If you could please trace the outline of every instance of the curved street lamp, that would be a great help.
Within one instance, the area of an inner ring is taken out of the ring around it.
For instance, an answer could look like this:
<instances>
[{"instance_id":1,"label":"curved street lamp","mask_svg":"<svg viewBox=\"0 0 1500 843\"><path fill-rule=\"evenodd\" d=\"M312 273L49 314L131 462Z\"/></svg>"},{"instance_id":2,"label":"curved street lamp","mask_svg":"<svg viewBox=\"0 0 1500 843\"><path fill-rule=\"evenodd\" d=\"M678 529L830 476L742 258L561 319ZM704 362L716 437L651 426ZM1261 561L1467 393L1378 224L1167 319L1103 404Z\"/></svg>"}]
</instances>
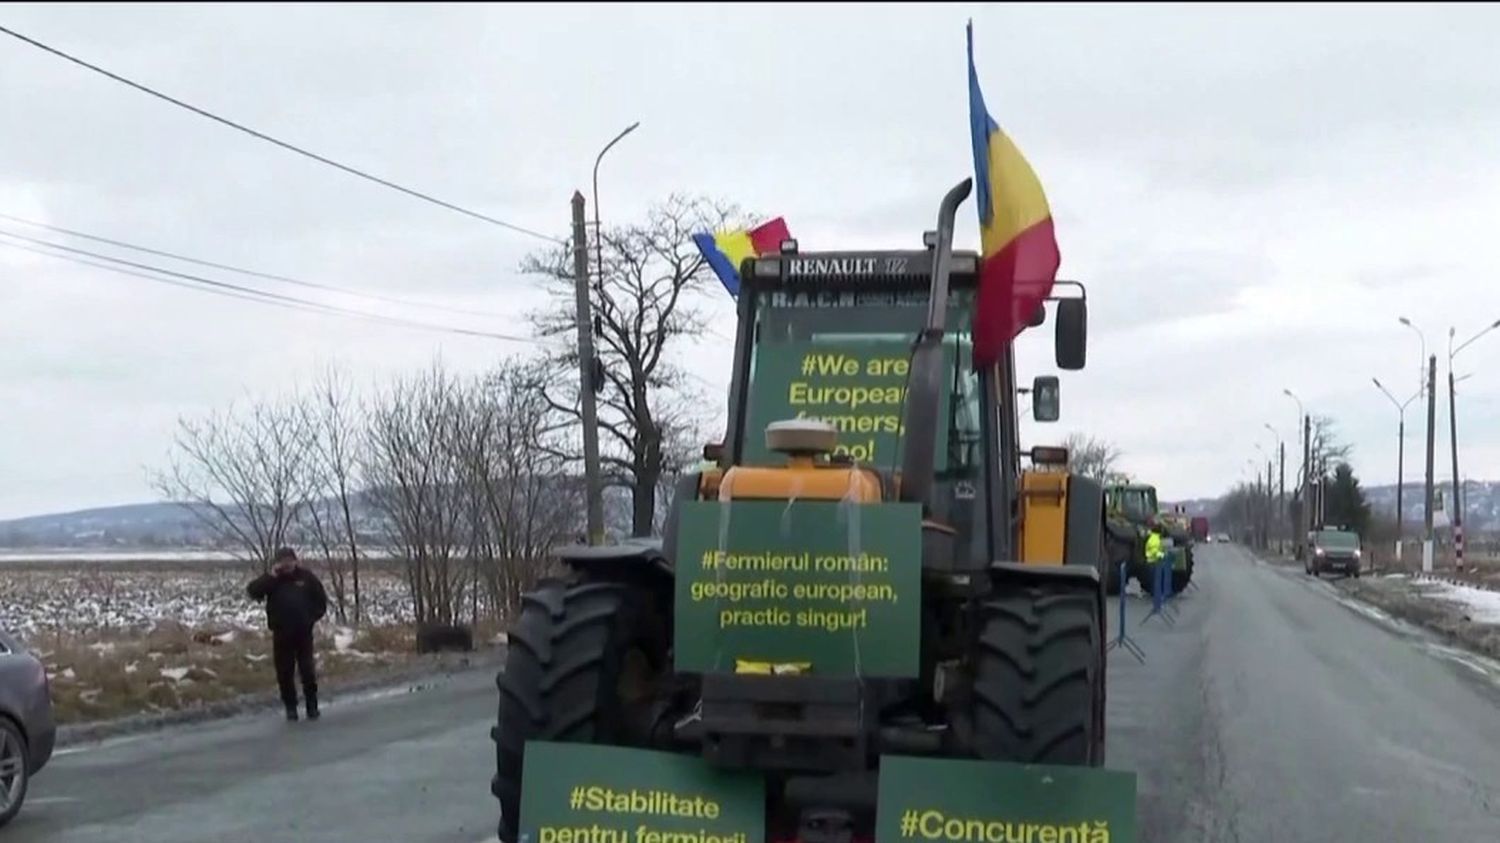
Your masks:
<instances>
[{"instance_id":1,"label":"curved street lamp","mask_svg":"<svg viewBox=\"0 0 1500 843\"><path fill-rule=\"evenodd\" d=\"M1425 395L1426 383L1426 371L1427 355L1425 343L1425 335L1408 317L1400 316L1398 322L1417 333L1421 347L1421 357L1419 361L1419 395Z\"/></svg>"},{"instance_id":2,"label":"curved street lamp","mask_svg":"<svg viewBox=\"0 0 1500 843\"><path fill-rule=\"evenodd\" d=\"M1456 424L1456 393L1455 386L1458 381L1472 376L1468 375L1456 380L1454 376L1453 367L1454 357L1466 347L1496 328L1500 326L1500 319L1496 321L1461 344L1455 349L1453 345L1456 329L1450 326L1449 335L1448 368L1450 407L1450 443L1452 458L1453 480L1453 521L1454 553L1456 566L1459 571L1464 571L1463 550L1464 541L1462 527L1464 510L1459 469Z\"/></svg>"},{"instance_id":3,"label":"curved street lamp","mask_svg":"<svg viewBox=\"0 0 1500 843\"><path fill-rule=\"evenodd\" d=\"M1299 473L1300 477L1300 496L1302 516L1298 520L1294 534L1294 543L1298 543L1302 540L1298 536L1301 532L1304 525L1309 524L1308 485L1310 481L1308 461L1309 445L1305 409L1299 397L1288 388L1283 388L1283 394L1292 399L1298 405L1298 417L1297 422L1298 440L1302 447L1302 466Z\"/></svg>"},{"instance_id":4,"label":"curved street lamp","mask_svg":"<svg viewBox=\"0 0 1500 843\"><path fill-rule=\"evenodd\" d=\"M596 262L596 277L602 285L603 276L602 255L602 232L598 199L598 173L600 164L606 153L623 138L632 132L641 124L637 121L624 129L599 151L593 170L593 201L595 216Z\"/></svg>"},{"instance_id":5,"label":"curved street lamp","mask_svg":"<svg viewBox=\"0 0 1500 843\"><path fill-rule=\"evenodd\" d=\"M1404 414L1406 407L1423 394L1420 390L1403 402L1398 401L1383 385L1377 378L1372 377L1372 382L1398 411L1398 462L1396 516L1396 545L1395 550L1397 562L1400 563L1404 536L1403 525L1404 452Z\"/></svg>"}]
</instances>

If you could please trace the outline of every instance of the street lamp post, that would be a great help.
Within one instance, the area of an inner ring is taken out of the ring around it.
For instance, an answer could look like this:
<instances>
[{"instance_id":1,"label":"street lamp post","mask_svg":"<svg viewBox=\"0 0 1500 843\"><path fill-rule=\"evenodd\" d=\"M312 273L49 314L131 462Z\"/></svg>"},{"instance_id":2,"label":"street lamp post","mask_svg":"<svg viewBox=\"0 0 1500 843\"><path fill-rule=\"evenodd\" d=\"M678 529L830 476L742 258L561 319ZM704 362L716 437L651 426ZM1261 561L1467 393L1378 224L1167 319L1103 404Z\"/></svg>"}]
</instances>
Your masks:
<instances>
[{"instance_id":1,"label":"street lamp post","mask_svg":"<svg viewBox=\"0 0 1500 843\"><path fill-rule=\"evenodd\" d=\"M1420 391L1408 398L1406 402L1399 402L1377 379L1372 377L1372 381L1398 410L1398 470L1397 481L1395 553L1398 564L1402 561L1403 529L1404 448L1404 412L1407 406L1421 395Z\"/></svg>"},{"instance_id":2,"label":"street lamp post","mask_svg":"<svg viewBox=\"0 0 1500 843\"><path fill-rule=\"evenodd\" d=\"M1303 451L1300 490L1300 499L1301 503L1296 534L1293 538L1295 546L1300 547L1311 524L1311 512L1308 492L1310 479L1310 420L1307 416L1300 398L1289 389L1284 389L1283 393L1298 405L1298 427Z\"/></svg>"},{"instance_id":3,"label":"street lamp post","mask_svg":"<svg viewBox=\"0 0 1500 843\"><path fill-rule=\"evenodd\" d=\"M1283 542L1282 533L1286 516L1285 487L1285 453L1284 442L1280 435L1270 423L1264 423L1264 427L1275 437L1277 443L1276 454L1278 462L1277 503L1273 529L1276 535L1278 543L1278 552L1285 553L1285 548Z\"/></svg>"},{"instance_id":4,"label":"street lamp post","mask_svg":"<svg viewBox=\"0 0 1500 843\"><path fill-rule=\"evenodd\" d=\"M581 381L580 404L585 463L587 531L589 545L602 545L604 536L601 469L599 452L596 401L598 371L594 364L592 313L589 293L585 234L583 228L583 197L575 192L574 203L575 249L575 298ZM599 152L593 170L596 255L596 278L601 284L603 277L602 254L602 234L598 201L598 170L604 156L615 144L638 126L638 121L622 131Z\"/></svg>"},{"instance_id":5,"label":"street lamp post","mask_svg":"<svg viewBox=\"0 0 1500 843\"><path fill-rule=\"evenodd\" d=\"M1454 349L1453 345L1456 329L1450 326L1449 337L1448 372L1450 407L1450 440L1452 459L1453 483L1453 534L1455 563L1456 569L1462 572L1465 568L1463 557L1464 542L1463 535L1463 504L1459 469L1456 424L1456 401L1453 362L1456 355L1466 347L1495 328L1500 327L1499 319Z\"/></svg>"},{"instance_id":6,"label":"street lamp post","mask_svg":"<svg viewBox=\"0 0 1500 843\"><path fill-rule=\"evenodd\" d=\"M600 219L600 208L598 200L598 174L600 163L607 152L616 144L641 124L637 121L624 129L601 150L597 157L593 170L593 197L595 220L596 260L596 277L602 281L603 276L602 255L602 231Z\"/></svg>"},{"instance_id":7,"label":"street lamp post","mask_svg":"<svg viewBox=\"0 0 1500 843\"><path fill-rule=\"evenodd\" d=\"M1247 458L1244 465L1251 470L1253 478L1249 494L1250 509L1249 513L1249 545L1253 548L1260 547L1261 527L1263 516L1263 507L1261 479L1258 462L1253 459Z\"/></svg>"},{"instance_id":8,"label":"street lamp post","mask_svg":"<svg viewBox=\"0 0 1500 843\"><path fill-rule=\"evenodd\" d=\"M1397 321L1417 333L1421 346L1421 394L1427 397L1428 405L1426 479L1424 486L1424 526L1422 568L1425 573L1432 569L1433 538L1433 466L1435 427L1435 376L1436 359L1434 354L1430 359L1426 351L1425 335L1409 318L1402 316Z\"/></svg>"},{"instance_id":9,"label":"street lamp post","mask_svg":"<svg viewBox=\"0 0 1500 843\"><path fill-rule=\"evenodd\" d=\"M1274 486L1275 477L1274 472L1275 451L1267 452L1258 441L1254 447L1266 460L1265 467L1264 514L1262 520L1262 547L1269 549L1276 526L1276 520Z\"/></svg>"},{"instance_id":10,"label":"street lamp post","mask_svg":"<svg viewBox=\"0 0 1500 843\"><path fill-rule=\"evenodd\" d=\"M1427 365L1427 355L1425 343L1425 335L1409 318L1402 316L1398 321L1403 325L1411 329L1418 335L1421 348L1421 356L1419 362L1419 395L1425 395L1425 388L1428 380L1426 372Z\"/></svg>"}]
</instances>

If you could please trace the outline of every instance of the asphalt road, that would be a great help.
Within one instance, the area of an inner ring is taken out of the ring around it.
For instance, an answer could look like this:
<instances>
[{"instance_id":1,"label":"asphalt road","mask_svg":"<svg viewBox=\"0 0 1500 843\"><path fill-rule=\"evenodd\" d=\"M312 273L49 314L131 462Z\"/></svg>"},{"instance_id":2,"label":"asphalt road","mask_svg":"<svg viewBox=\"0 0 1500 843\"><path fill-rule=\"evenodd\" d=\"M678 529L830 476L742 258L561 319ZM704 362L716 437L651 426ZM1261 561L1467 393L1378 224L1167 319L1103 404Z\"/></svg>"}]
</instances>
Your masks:
<instances>
[{"instance_id":1,"label":"asphalt road","mask_svg":"<svg viewBox=\"0 0 1500 843\"><path fill-rule=\"evenodd\" d=\"M1118 651L1111 657L1109 766L1138 772L1140 836L1142 843L1337 843L1341 841L1500 841L1500 666L1465 655L1346 599L1332 585L1258 562L1236 546L1210 546L1200 549L1199 587L1176 601L1177 623L1169 628L1157 617L1143 624L1145 600L1130 598L1126 626L1147 657L1143 664ZM487 789L494 761L488 735L496 704L491 672L479 669L417 692L331 700L322 722L287 724L275 712L64 750L38 778L23 814L0 834L5 843L345 843L349 842L470 843L492 840L498 807Z\"/></svg>"},{"instance_id":2,"label":"asphalt road","mask_svg":"<svg viewBox=\"0 0 1500 843\"><path fill-rule=\"evenodd\" d=\"M1158 843L1401 841L1500 841L1500 666L1454 651L1425 634L1345 599L1331 583L1315 582L1300 571L1260 563L1238 546L1219 545L1200 548L1201 587L1182 596L1174 628L1153 617L1142 626L1144 599L1129 602L1126 627L1147 655L1144 665L1124 654L1111 657L1109 767L1138 771L1140 840Z\"/></svg>"},{"instance_id":3,"label":"asphalt road","mask_svg":"<svg viewBox=\"0 0 1500 843\"><path fill-rule=\"evenodd\" d=\"M492 670L480 669L438 680L425 690L374 693L326 702L319 722L285 723L279 711L63 750L37 777L22 813L0 833L3 843L427 843L477 843L494 838L499 806L488 790L494 762L488 731L495 717L496 695Z\"/></svg>"}]
</instances>

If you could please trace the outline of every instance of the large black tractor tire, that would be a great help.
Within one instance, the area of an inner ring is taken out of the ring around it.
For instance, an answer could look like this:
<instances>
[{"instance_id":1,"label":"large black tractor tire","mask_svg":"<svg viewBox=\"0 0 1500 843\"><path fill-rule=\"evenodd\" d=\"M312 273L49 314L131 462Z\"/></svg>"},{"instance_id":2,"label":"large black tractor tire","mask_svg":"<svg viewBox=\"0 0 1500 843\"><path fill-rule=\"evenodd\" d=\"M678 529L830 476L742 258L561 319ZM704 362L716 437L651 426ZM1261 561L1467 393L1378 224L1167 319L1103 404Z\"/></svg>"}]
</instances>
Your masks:
<instances>
[{"instance_id":1,"label":"large black tractor tire","mask_svg":"<svg viewBox=\"0 0 1500 843\"><path fill-rule=\"evenodd\" d=\"M1106 563L1105 568L1105 588L1106 594L1113 596L1117 596L1125 585L1119 565L1116 561L1115 563Z\"/></svg>"},{"instance_id":2,"label":"large black tractor tire","mask_svg":"<svg viewBox=\"0 0 1500 843\"><path fill-rule=\"evenodd\" d=\"M1192 574L1191 569L1183 570L1174 569L1171 573L1171 593L1174 595L1180 594L1184 591L1191 580Z\"/></svg>"},{"instance_id":3,"label":"large black tractor tire","mask_svg":"<svg viewBox=\"0 0 1500 843\"><path fill-rule=\"evenodd\" d=\"M1149 597L1154 596L1154 589L1156 576L1154 566L1150 565L1141 565L1135 573L1135 577L1141 590L1144 595Z\"/></svg>"},{"instance_id":4,"label":"large black tractor tire","mask_svg":"<svg viewBox=\"0 0 1500 843\"><path fill-rule=\"evenodd\" d=\"M1102 766L1104 753L1104 632L1096 584L1091 589L1067 582L1014 588L984 601L974 660L972 731L973 750L982 759L1084 766Z\"/></svg>"},{"instance_id":5,"label":"large black tractor tire","mask_svg":"<svg viewBox=\"0 0 1500 843\"><path fill-rule=\"evenodd\" d=\"M509 633L506 665L496 678L499 691L498 722L491 734L496 746L496 770L491 789L501 804L500 841L513 843L517 840L525 743L530 740L622 745L641 745L649 738L651 707L648 689L668 668L663 628L644 591L620 584L603 582L572 585L549 579L524 596L519 618Z\"/></svg>"}]
</instances>

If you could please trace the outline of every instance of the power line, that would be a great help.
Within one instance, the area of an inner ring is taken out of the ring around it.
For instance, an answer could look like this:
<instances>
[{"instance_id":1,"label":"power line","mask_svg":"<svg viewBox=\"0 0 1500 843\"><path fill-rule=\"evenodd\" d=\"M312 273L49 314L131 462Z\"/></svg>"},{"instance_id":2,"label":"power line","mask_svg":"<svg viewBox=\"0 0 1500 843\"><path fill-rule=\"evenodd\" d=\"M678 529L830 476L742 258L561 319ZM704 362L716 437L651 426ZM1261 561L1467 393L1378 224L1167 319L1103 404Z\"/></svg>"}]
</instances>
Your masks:
<instances>
[{"instance_id":1,"label":"power line","mask_svg":"<svg viewBox=\"0 0 1500 843\"><path fill-rule=\"evenodd\" d=\"M508 318L500 314L422 302L342 287L312 282L286 276L263 272L191 257L36 221L0 212L1 219L79 238L207 267L308 288L327 291L407 306L425 308L468 316L485 316L493 318Z\"/></svg>"},{"instance_id":2,"label":"power line","mask_svg":"<svg viewBox=\"0 0 1500 843\"><path fill-rule=\"evenodd\" d=\"M186 289L298 310L357 318L396 326L516 342L537 342L532 339L388 317L254 290L146 265L124 263L141 267L147 271L140 272L65 254L58 254L38 248L0 240L1 246ZM193 281L183 281L147 273L160 273L188 278ZM7 232L0 232L0 237L17 237ZM118 259L100 256L105 260L118 262ZM45 243L49 248L67 248Z\"/></svg>"},{"instance_id":3,"label":"power line","mask_svg":"<svg viewBox=\"0 0 1500 843\"><path fill-rule=\"evenodd\" d=\"M243 125L124 77L1 25L0 32L55 56L151 96L266 142L361 178L449 210L517 232L566 246L566 241L471 210L341 163Z\"/></svg>"},{"instance_id":4,"label":"power line","mask_svg":"<svg viewBox=\"0 0 1500 843\"><path fill-rule=\"evenodd\" d=\"M59 254L30 246L0 240L0 245L37 254L188 289L268 304L358 318L397 326L513 342L538 343L538 338L516 336L383 316L264 291L216 280L43 241L6 231L0 231L0 237L9 238L72 254ZM101 263L74 256L81 255L109 262ZM134 271L109 264L117 264L141 271Z\"/></svg>"}]
</instances>

